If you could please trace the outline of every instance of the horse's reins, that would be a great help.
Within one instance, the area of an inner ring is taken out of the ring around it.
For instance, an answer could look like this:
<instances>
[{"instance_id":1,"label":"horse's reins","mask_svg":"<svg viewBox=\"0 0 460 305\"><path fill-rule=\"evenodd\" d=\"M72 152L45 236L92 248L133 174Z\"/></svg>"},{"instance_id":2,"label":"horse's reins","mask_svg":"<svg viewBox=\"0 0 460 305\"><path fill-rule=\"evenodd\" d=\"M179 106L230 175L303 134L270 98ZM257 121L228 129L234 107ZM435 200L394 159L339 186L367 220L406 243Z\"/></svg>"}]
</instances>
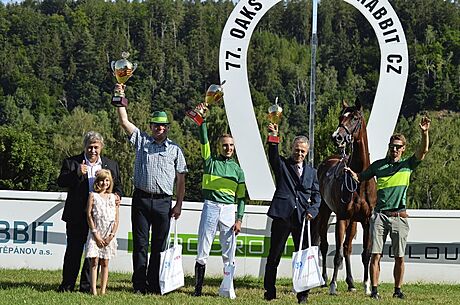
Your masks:
<instances>
[{"instance_id":1,"label":"horse's reins","mask_svg":"<svg viewBox=\"0 0 460 305\"><path fill-rule=\"evenodd\" d=\"M353 193L357 190L358 186L358 182L355 180L353 178L349 172L345 172L344 175L344 183L345 187L349 192Z\"/></svg>"},{"instance_id":2,"label":"horse's reins","mask_svg":"<svg viewBox=\"0 0 460 305\"><path fill-rule=\"evenodd\" d=\"M346 132L346 135L345 140L347 144L351 144L351 149L350 156L346 162L346 166L348 166L351 161L353 157L353 145L354 139L353 134L361 128L362 124L362 117L360 114L360 119L353 129L351 133L349 130L344 124L340 123L338 127L342 127ZM358 189L358 182L354 180L349 172L345 171L344 174L344 183L345 187L348 192L353 193ZM341 199L342 202L345 203L342 198ZM345 159L346 158L342 158L341 161ZM344 155L345 153L345 149L343 153Z\"/></svg>"}]
</instances>

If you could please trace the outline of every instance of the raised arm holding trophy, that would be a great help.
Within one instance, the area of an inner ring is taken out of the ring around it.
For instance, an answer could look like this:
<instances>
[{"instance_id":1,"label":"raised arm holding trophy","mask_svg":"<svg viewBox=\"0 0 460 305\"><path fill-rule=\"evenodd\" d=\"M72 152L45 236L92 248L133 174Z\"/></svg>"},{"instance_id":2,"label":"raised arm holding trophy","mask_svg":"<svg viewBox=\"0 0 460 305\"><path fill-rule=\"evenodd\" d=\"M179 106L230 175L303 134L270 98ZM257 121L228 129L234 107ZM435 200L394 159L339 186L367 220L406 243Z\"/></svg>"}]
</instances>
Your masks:
<instances>
[{"instance_id":1,"label":"raised arm holding trophy","mask_svg":"<svg viewBox=\"0 0 460 305\"><path fill-rule=\"evenodd\" d=\"M212 242L218 230L222 255L224 278L219 289L219 295L225 297L233 299L236 297L233 284L233 279L235 267L235 252L237 241L235 236L241 231L242 221L245 208L245 199L246 191L243 171L234 159L235 147L233 137L227 133L221 134L218 139L218 154L211 153L211 146L208 135L208 123L206 117L208 109L207 105L217 103L223 96L222 86L212 84L207 91L205 101L197 105L194 109L186 114L199 125L199 141L201 148L201 156L203 161L202 192L204 202L200 218L198 231L197 254L195 266L195 288L193 295L198 297L202 295L206 267L211 251Z\"/></svg>"},{"instance_id":2,"label":"raised arm holding trophy","mask_svg":"<svg viewBox=\"0 0 460 305\"><path fill-rule=\"evenodd\" d=\"M225 84L225 80L219 85L213 84L209 86L206 93L204 105L202 102L194 108L196 109L186 111L186 115L190 118L199 126L201 126L204 120L205 112L205 108L207 109L208 105L216 104L222 99L223 95L223 90L222 86Z\"/></svg>"},{"instance_id":3,"label":"raised arm holding trophy","mask_svg":"<svg viewBox=\"0 0 460 305\"><path fill-rule=\"evenodd\" d=\"M182 209L182 204L185 192L185 176L188 171L186 161L181 147L168 137L171 122L166 112L162 110L154 110L150 118L148 131L142 131L128 118L126 98L118 100L125 103L115 104L120 126L126 133L129 141L135 153L133 183L134 189L131 206L132 257L133 265L132 286L135 294L144 294L149 293L158 294L162 292L160 285L160 271L161 253L167 248L171 218L179 219ZM136 68L125 62L121 69L125 66L126 78ZM124 85L118 82L115 86L115 93L124 93ZM173 204L173 194L177 198ZM127 78L121 80L126 82Z\"/></svg>"},{"instance_id":4,"label":"raised arm holding trophy","mask_svg":"<svg viewBox=\"0 0 460 305\"><path fill-rule=\"evenodd\" d=\"M276 97L275 102L275 104L271 105L268 109L268 117L269 121L273 124L275 128L271 129L270 130L267 138L267 142L270 143L278 143L280 142L280 138L278 134L278 124L281 120L282 113L283 109L278 104L278 97Z\"/></svg>"},{"instance_id":5,"label":"raised arm holding trophy","mask_svg":"<svg viewBox=\"0 0 460 305\"><path fill-rule=\"evenodd\" d=\"M131 63L126 59L130 56L129 52L122 52L122 59L115 61L111 61L111 68L115 77L116 77L117 81L120 86L117 86L115 90L114 89L114 94L112 98L112 105L119 107L127 107L128 103L128 99L125 96L124 90L125 84L137 67L137 63Z\"/></svg>"}]
</instances>

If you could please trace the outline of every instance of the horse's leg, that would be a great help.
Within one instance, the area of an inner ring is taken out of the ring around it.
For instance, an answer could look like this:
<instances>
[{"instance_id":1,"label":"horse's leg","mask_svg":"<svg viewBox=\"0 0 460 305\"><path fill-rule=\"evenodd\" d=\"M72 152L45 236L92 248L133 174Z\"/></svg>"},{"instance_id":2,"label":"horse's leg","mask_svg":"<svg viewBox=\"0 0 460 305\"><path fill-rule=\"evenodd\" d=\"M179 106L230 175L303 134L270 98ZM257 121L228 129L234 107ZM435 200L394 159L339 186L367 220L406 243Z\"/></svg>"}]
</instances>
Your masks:
<instances>
[{"instance_id":1,"label":"horse's leg","mask_svg":"<svg viewBox=\"0 0 460 305\"><path fill-rule=\"evenodd\" d=\"M368 221L365 221L360 224L362 224L363 232L363 251L361 255L364 269L363 288L364 286L365 293L366 295L370 295L371 291L370 287L369 270L369 265L371 254L370 255L371 247L370 230L370 226Z\"/></svg>"},{"instance_id":2,"label":"horse's leg","mask_svg":"<svg viewBox=\"0 0 460 305\"><path fill-rule=\"evenodd\" d=\"M330 295L337 295L337 279L338 271L342 264L343 260L343 242L347 220L341 220L337 219L335 231L336 252L334 258L334 267L333 276L330 283Z\"/></svg>"},{"instance_id":3,"label":"horse's leg","mask_svg":"<svg viewBox=\"0 0 460 305\"><path fill-rule=\"evenodd\" d=\"M327 240L327 236L329 220L330 216L332 212L329 208L325 202L322 202L319 211L319 213L315 220L314 225L316 225L317 230L312 240L312 244L320 244L320 249L322 260L322 274L325 284L321 287L327 287L327 280L328 282L327 273L327 254L329 245Z\"/></svg>"},{"instance_id":4,"label":"horse's leg","mask_svg":"<svg viewBox=\"0 0 460 305\"><path fill-rule=\"evenodd\" d=\"M352 292L357 290L355 289L354 282L351 268L351 264L352 246L352 241L356 234L357 226L356 222L350 220L346 229L346 235L344 243L344 253L346 268L346 282L348 286L348 291Z\"/></svg>"}]
</instances>

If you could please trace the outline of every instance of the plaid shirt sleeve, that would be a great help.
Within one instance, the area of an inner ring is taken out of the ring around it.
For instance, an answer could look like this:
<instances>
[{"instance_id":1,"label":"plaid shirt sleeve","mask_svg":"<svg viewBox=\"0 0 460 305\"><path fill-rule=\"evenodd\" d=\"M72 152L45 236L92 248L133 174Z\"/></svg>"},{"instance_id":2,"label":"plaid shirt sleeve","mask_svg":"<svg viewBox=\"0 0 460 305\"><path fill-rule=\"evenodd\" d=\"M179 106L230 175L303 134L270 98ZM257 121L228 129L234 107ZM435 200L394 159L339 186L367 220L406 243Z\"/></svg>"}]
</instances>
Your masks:
<instances>
[{"instance_id":1,"label":"plaid shirt sleeve","mask_svg":"<svg viewBox=\"0 0 460 305\"><path fill-rule=\"evenodd\" d=\"M137 150L138 150L141 148L142 144L142 139L141 132L137 127L129 137L128 135L128 139L133 147Z\"/></svg>"},{"instance_id":2,"label":"plaid shirt sleeve","mask_svg":"<svg viewBox=\"0 0 460 305\"><path fill-rule=\"evenodd\" d=\"M179 174L187 173L188 171L185 158L182 150L179 146L177 152L177 157L175 166L176 168L176 172L181 173Z\"/></svg>"}]
</instances>

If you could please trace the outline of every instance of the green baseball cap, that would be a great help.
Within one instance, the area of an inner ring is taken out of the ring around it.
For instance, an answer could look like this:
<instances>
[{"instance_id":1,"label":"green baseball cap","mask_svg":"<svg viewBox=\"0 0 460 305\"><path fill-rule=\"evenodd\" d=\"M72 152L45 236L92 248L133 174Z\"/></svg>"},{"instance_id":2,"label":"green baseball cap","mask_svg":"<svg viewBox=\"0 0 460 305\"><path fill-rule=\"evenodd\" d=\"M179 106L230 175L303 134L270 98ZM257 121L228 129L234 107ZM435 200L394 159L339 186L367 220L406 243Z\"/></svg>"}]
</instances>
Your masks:
<instances>
[{"instance_id":1,"label":"green baseball cap","mask_svg":"<svg viewBox=\"0 0 460 305\"><path fill-rule=\"evenodd\" d=\"M162 111L155 111L152 115L150 122L152 124L168 124L170 123L167 116L166 112Z\"/></svg>"}]
</instances>

